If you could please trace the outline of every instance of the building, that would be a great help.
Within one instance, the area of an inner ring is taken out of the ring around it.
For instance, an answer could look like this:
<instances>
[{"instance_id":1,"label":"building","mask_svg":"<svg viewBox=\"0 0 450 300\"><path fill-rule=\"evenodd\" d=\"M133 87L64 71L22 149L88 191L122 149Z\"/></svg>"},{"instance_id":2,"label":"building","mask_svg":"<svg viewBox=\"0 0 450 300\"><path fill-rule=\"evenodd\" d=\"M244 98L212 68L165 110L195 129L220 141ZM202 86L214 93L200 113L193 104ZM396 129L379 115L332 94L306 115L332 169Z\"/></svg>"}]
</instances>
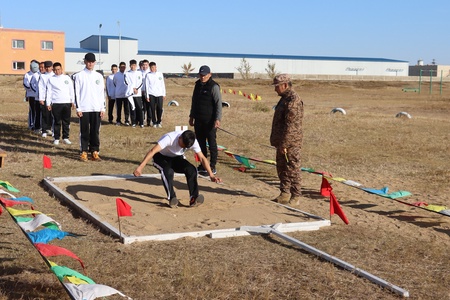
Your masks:
<instances>
[{"instance_id":1,"label":"building","mask_svg":"<svg viewBox=\"0 0 450 300\"><path fill-rule=\"evenodd\" d=\"M169 75L180 76L184 74L181 66L190 64L194 67L193 74L197 73L200 66L205 64L209 65L214 73L226 77L239 77L238 67L242 66L243 60L251 67L251 76L255 78L265 78L267 74L266 70L270 64L274 64L275 71L289 73L295 77L306 76L331 76L364 77L369 78L375 76L381 77L408 76L409 67L407 61L378 58L302 56L216 53L184 52L139 50L137 39L119 36L105 36L93 35L81 41L79 48L65 48L65 32L0 28L0 52L2 59L0 65L0 74L23 74L28 70L30 61L34 59L41 61L49 60L61 62L65 71L71 74L84 68L83 60L85 53L92 52L97 55L97 69L109 72L111 64L117 64L121 61L128 63L130 59L155 61L158 65L160 71Z\"/></svg>"},{"instance_id":2,"label":"building","mask_svg":"<svg viewBox=\"0 0 450 300\"><path fill-rule=\"evenodd\" d=\"M423 60L418 60L417 65L413 66L409 66L409 76L424 76L431 77L429 76L441 78L442 77L450 77L450 66L446 65L437 65L434 61L430 64L425 64L424 65Z\"/></svg>"},{"instance_id":3,"label":"building","mask_svg":"<svg viewBox=\"0 0 450 300\"><path fill-rule=\"evenodd\" d=\"M66 72L75 72L83 69L83 58L85 53L92 52L96 54L98 63L98 69L109 71L111 64L118 64L121 60L127 63L132 59L139 61L145 59L157 62L158 70L166 74L183 75L182 66L191 63L194 69L191 73L196 73L201 65L209 65L215 74L230 75L235 78L239 76L237 69L241 64L244 58L251 67L252 77L264 78L267 74L268 63L275 64L275 70L295 75L309 75L326 76L330 75L343 76L382 76L386 77L399 76L408 76L408 61L377 58L335 57L276 55L242 54L212 53L182 52L139 50L137 39L125 37L93 35L80 42L80 48L66 48Z\"/></svg>"},{"instance_id":4,"label":"building","mask_svg":"<svg viewBox=\"0 0 450 300\"><path fill-rule=\"evenodd\" d=\"M54 31L47 31L12 29L0 28L0 53L1 57L0 68L0 74L18 74L22 75L29 70L30 61L34 59L38 61L52 60L54 62L59 61L64 67L65 61L65 36L64 32Z\"/></svg>"}]
</instances>

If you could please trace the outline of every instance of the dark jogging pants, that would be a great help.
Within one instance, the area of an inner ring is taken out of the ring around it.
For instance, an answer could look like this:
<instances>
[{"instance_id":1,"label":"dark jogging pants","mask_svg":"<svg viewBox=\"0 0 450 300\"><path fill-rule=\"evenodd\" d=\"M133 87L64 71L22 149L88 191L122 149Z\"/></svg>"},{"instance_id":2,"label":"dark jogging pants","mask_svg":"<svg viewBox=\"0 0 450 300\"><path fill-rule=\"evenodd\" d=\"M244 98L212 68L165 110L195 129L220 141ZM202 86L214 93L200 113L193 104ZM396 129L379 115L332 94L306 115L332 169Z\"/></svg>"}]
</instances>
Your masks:
<instances>
[{"instance_id":1,"label":"dark jogging pants","mask_svg":"<svg viewBox=\"0 0 450 300\"><path fill-rule=\"evenodd\" d=\"M83 117L79 118L80 124L80 152L90 152L99 151L100 143L99 133L101 121L100 112L83 112Z\"/></svg>"},{"instance_id":2,"label":"dark jogging pants","mask_svg":"<svg viewBox=\"0 0 450 300\"><path fill-rule=\"evenodd\" d=\"M165 156L159 153L156 153L153 158L153 164L160 172L162 181L167 194L167 199L169 200L177 196L173 187L173 183L174 173L180 173L185 174L189 191L190 198L197 197L199 193L197 178L197 168L193 165L182 156L170 157Z\"/></svg>"},{"instance_id":3,"label":"dark jogging pants","mask_svg":"<svg viewBox=\"0 0 450 300\"><path fill-rule=\"evenodd\" d=\"M211 169L215 169L218 157L218 152L216 138L216 134L217 130L214 126L214 120L209 122L203 122L196 119L194 125L195 135L204 156L208 157L208 148L209 146L210 156L210 163ZM207 143L208 141L208 146L207 148Z\"/></svg>"},{"instance_id":4,"label":"dark jogging pants","mask_svg":"<svg viewBox=\"0 0 450 300\"><path fill-rule=\"evenodd\" d=\"M59 140L61 136L61 124L62 126L62 135L63 139L68 139L70 131L70 123L72 103L62 103L60 104L56 103L52 105L52 113L54 121L54 139Z\"/></svg>"}]
</instances>

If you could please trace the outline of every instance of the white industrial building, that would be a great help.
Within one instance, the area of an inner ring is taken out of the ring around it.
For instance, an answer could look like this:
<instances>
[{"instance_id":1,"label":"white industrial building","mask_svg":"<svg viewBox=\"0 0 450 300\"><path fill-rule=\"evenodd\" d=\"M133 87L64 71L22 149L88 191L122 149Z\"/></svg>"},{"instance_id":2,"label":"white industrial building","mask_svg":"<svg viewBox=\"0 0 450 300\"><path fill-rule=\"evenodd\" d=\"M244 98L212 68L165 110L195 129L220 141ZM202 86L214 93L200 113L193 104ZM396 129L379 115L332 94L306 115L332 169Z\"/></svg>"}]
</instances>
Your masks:
<instances>
[{"instance_id":1,"label":"white industrial building","mask_svg":"<svg viewBox=\"0 0 450 300\"><path fill-rule=\"evenodd\" d=\"M287 73L299 78L305 76L359 76L363 77L380 76L384 77L399 76L408 76L408 61L379 58L335 57L276 55L242 54L212 53L180 52L138 50L138 39L125 37L93 35L80 42L80 48L66 48L65 57L65 72L72 73L81 70L84 66L83 60L85 53L92 52L96 54L98 66L96 68L109 74L111 64L119 64L120 60L127 63L132 59L139 61L145 59L156 62L158 66L158 70L166 74L183 74L182 66L191 63L194 68L192 74L197 73L200 65L208 65L215 74L227 74L236 77L240 76L237 68L241 65L243 58L251 67L251 73L253 77L263 78L267 76L266 69L269 63L274 64L277 72Z\"/></svg>"}]
</instances>

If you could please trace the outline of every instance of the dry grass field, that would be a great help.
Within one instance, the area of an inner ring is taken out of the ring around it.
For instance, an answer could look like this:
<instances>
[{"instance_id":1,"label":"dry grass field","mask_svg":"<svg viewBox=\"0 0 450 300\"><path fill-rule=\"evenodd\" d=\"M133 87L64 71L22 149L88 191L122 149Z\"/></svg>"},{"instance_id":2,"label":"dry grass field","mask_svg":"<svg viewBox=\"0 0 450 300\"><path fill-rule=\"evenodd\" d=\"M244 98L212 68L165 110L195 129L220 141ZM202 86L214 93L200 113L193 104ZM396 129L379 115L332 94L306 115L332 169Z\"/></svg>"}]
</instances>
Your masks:
<instances>
[{"instance_id":1,"label":"dry grass field","mask_svg":"<svg viewBox=\"0 0 450 300\"><path fill-rule=\"evenodd\" d=\"M78 238L66 238L51 243L69 249L81 258L87 267L87 275L97 283L116 288L134 299L398 299L397 295L273 236L238 237L225 239L189 238L174 241L146 242L123 245L77 215L42 187L42 177L83 176L102 174L131 174L146 152L164 132L173 130L175 125L187 125L194 79L166 79L167 101L176 99L181 106L165 106L163 129L119 127L104 123L101 129L101 162L82 162L78 160L78 125L74 116L71 131L72 145L53 146L50 138L44 139L28 131L26 120L28 105L23 99L24 91L19 77L7 76L0 78L0 148L7 152L5 164L0 170L0 180L6 180L22 191L20 195L34 198L36 210L49 214L62 225L63 230L84 235ZM390 191L405 190L414 194L401 200L411 203L419 201L450 207L450 84L446 83L440 96L437 85L433 87L433 95L428 95L428 87L424 85L422 94L402 92L402 88L413 84L398 82L294 81L294 87L305 102L303 166L330 172L335 176L357 181L373 188L389 187ZM450 218L383 198L334 182L333 189L351 224L346 225L336 216L331 216L332 225L318 231L290 233L289 235L409 291L410 299L450 299ZM279 98L267 80L218 80L222 88L262 95L262 101L251 101L241 96L225 93L222 98L232 105L224 109L222 128L236 135L218 131L218 143L235 153L262 159L274 159L274 150L268 148L273 109ZM69 299L57 279L47 267L38 253L5 211L0 217L0 299ZM228 188L247 191L263 199L271 199L278 194L275 167L256 162L256 169L240 172L234 169L240 165L223 153L219 153L218 173ZM329 210L328 200L319 195L320 177L303 173L304 198L299 209L328 218ZM56 257L51 260L79 271L79 263L70 258ZM43 171L41 157L45 154L52 158L53 169ZM348 115L329 114L334 107L343 107ZM411 119L395 118L401 110L413 115ZM148 165L145 172L156 173L156 169ZM123 299L115 296L107 299Z\"/></svg>"}]
</instances>

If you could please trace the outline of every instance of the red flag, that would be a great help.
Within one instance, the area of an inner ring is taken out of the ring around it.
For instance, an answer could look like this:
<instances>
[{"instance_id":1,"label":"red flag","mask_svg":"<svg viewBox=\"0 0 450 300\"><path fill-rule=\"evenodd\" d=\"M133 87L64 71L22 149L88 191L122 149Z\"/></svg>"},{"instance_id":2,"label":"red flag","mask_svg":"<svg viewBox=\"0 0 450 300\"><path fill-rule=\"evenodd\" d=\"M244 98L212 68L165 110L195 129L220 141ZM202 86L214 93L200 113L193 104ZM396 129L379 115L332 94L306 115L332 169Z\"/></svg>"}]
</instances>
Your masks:
<instances>
[{"instance_id":1,"label":"red flag","mask_svg":"<svg viewBox=\"0 0 450 300\"><path fill-rule=\"evenodd\" d=\"M35 246L41 254L45 257L57 256L62 255L71 257L79 261L83 269L85 269L85 267L83 261L72 252L64 248L53 245L42 243L34 243Z\"/></svg>"},{"instance_id":2,"label":"red flag","mask_svg":"<svg viewBox=\"0 0 450 300\"><path fill-rule=\"evenodd\" d=\"M322 176L322 182L320 192L321 195L325 197L330 196L330 195L332 188L328 181L325 177Z\"/></svg>"},{"instance_id":3,"label":"red flag","mask_svg":"<svg viewBox=\"0 0 450 300\"><path fill-rule=\"evenodd\" d=\"M130 205L120 198L116 198L116 202L117 210L118 217L125 216L132 216L131 207Z\"/></svg>"},{"instance_id":4,"label":"red flag","mask_svg":"<svg viewBox=\"0 0 450 300\"><path fill-rule=\"evenodd\" d=\"M196 162L200 162L200 159L197 153L195 153L195 160Z\"/></svg>"},{"instance_id":5,"label":"red flag","mask_svg":"<svg viewBox=\"0 0 450 300\"><path fill-rule=\"evenodd\" d=\"M52 164L51 160L48 156L44 155L43 158L43 168L50 169L52 168Z\"/></svg>"},{"instance_id":6,"label":"red flag","mask_svg":"<svg viewBox=\"0 0 450 300\"><path fill-rule=\"evenodd\" d=\"M330 216L334 214L335 213L347 224L349 224L349 222L345 214L339 204L333 192L330 189Z\"/></svg>"}]
</instances>

